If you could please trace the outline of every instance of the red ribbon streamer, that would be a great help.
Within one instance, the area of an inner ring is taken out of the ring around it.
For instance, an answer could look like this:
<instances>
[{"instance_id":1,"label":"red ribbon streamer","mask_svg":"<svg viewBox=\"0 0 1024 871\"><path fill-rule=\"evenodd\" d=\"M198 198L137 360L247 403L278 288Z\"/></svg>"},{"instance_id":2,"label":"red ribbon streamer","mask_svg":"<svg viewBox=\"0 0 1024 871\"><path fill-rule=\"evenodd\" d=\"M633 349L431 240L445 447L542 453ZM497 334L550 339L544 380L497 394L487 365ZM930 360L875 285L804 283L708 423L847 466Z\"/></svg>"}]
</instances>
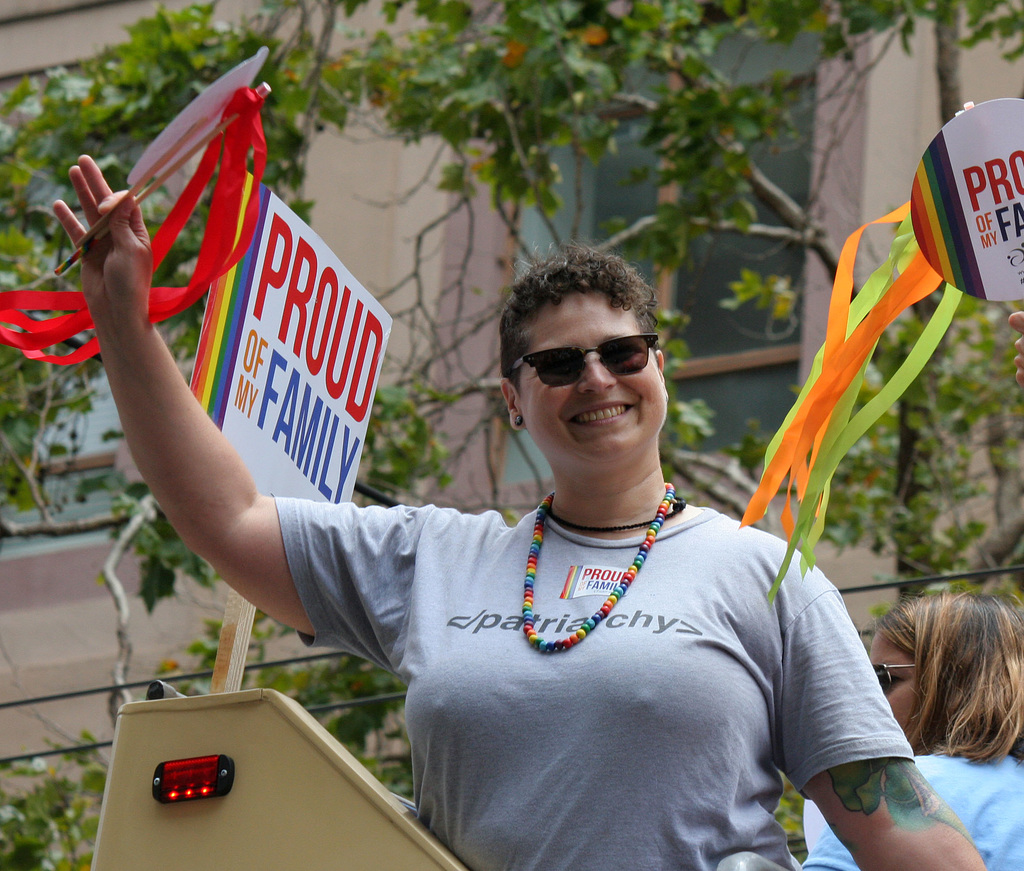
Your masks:
<instances>
[{"instance_id":1,"label":"red ribbon streamer","mask_svg":"<svg viewBox=\"0 0 1024 871\"><path fill-rule=\"evenodd\" d=\"M175 242L220 162L219 170L211 201L209 217L193 274L184 288L153 287L150 294L149 311L151 322L155 323L177 314L195 303L219 277L232 268L243 256L250 243L258 217L258 197L248 198L240 231L238 217L242 212L249 155L252 151L254 187L260 184L266 163L267 151L260 113L264 100L253 88L238 88L222 114L222 119L236 116L223 133L211 139L191 180L152 239L154 272ZM95 326L81 291L49 291L15 290L0 293L0 342L23 352L28 358L66 365L74 364L98 354L100 347L95 335L76 349L60 356L43 351ZM61 312L40 320L28 316L29 311Z\"/></svg>"}]
</instances>

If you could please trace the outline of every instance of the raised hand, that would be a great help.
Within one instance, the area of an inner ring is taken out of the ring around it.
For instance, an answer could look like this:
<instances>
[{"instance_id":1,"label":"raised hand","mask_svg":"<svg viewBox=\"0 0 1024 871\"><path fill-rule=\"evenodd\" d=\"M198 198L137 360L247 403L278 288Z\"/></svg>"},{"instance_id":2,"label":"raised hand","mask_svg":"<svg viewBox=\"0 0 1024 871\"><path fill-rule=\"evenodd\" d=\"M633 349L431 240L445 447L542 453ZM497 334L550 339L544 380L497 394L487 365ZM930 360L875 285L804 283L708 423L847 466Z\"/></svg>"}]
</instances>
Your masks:
<instances>
[{"instance_id":1,"label":"raised hand","mask_svg":"<svg viewBox=\"0 0 1024 871\"><path fill-rule=\"evenodd\" d=\"M82 288L103 342L103 335L127 318L134 321L133 326L143 325L136 318L148 323L148 300L152 269L152 255L149 236L138 204L124 192L113 192L95 161L86 154L69 171L69 176L78 197L83 215L90 227L107 214L109 223L108 231L90 240L82 259ZM53 210L72 243L78 247L88 230L64 200L54 202Z\"/></svg>"}]
</instances>

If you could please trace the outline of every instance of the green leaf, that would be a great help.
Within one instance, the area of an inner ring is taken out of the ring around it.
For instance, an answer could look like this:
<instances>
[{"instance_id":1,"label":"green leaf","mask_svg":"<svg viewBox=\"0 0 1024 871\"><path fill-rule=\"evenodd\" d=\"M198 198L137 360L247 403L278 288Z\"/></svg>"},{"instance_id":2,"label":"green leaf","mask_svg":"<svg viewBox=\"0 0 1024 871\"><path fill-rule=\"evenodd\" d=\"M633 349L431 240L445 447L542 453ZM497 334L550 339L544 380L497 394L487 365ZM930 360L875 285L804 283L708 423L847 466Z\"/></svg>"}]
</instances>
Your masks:
<instances>
[{"instance_id":1,"label":"green leaf","mask_svg":"<svg viewBox=\"0 0 1024 871\"><path fill-rule=\"evenodd\" d=\"M145 562L142 573L142 581L140 589L140 594L146 606L148 612L152 612L157 602L162 598L168 597L173 593L175 577L174 573L170 568L154 559L150 559Z\"/></svg>"}]
</instances>

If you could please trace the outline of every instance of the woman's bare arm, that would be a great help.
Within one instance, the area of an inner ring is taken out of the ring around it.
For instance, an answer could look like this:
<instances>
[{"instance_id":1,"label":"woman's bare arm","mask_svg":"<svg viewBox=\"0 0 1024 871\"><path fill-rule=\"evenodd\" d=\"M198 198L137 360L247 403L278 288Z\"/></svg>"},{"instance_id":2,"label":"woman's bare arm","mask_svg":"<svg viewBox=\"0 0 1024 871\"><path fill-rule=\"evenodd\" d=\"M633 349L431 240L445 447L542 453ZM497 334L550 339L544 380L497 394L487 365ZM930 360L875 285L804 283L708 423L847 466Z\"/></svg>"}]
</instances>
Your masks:
<instances>
[{"instance_id":1,"label":"woman's bare arm","mask_svg":"<svg viewBox=\"0 0 1024 871\"><path fill-rule=\"evenodd\" d=\"M805 787L805 792L819 808L837 836L863 871L986 871L983 862L961 822L948 805L933 790L911 759L882 758L854 762L832 768L815 776Z\"/></svg>"},{"instance_id":2,"label":"woman's bare arm","mask_svg":"<svg viewBox=\"0 0 1024 871\"><path fill-rule=\"evenodd\" d=\"M203 410L182 377L167 346L149 320L148 309L152 262L150 242L138 204L110 190L97 164L86 155L69 173L86 219L91 226L103 213L111 212L109 234L94 240L82 260L82 287L96 327L104 365L129 448L139 470L163 510L188 547L207 560L232 587L273 618L309 633L311 626L297 594L285 556L279 521L273 499L258 493L253 478L233 447ZM66 203L58 200L53 210L75 245L87 231Z\"/></svg>"}]
</instances>

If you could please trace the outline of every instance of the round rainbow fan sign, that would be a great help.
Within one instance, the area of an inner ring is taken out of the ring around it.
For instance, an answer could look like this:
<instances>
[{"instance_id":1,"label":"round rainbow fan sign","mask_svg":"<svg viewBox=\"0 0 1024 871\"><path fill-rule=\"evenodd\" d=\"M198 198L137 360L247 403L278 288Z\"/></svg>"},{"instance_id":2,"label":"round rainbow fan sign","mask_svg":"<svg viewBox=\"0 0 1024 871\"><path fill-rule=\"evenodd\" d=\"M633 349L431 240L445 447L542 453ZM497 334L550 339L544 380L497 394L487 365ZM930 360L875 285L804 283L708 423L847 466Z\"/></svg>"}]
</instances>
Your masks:
<instances>
[{"instance_id":1,"label":"round rainbow fan sign","mask_svg":"<svg viewBox=\"0 0 1024 871\"><path fill-rule=\"evenodd\" d=\"M972 296L995 300L1020 300L1024 293L1024 100L1008 98L989 101L965 109L944 125L923 156L917 170L911 195L911 215L915 235L926 260L949 283Z\"/></svg>"}]
</instances>

